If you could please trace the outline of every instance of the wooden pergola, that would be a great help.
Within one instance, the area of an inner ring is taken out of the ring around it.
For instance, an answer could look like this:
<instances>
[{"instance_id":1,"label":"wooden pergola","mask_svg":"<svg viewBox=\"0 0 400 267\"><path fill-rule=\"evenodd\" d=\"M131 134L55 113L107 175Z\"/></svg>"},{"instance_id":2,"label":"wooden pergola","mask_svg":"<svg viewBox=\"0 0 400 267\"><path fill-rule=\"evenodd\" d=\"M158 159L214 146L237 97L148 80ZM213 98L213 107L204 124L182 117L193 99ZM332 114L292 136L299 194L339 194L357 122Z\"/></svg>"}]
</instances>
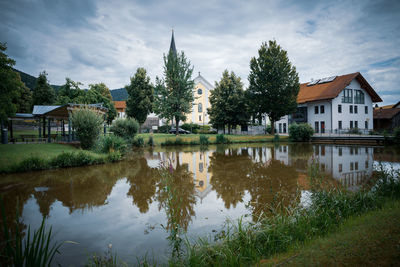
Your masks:
<instances>
[{"instance_id":1,"label":"wooden pergola","mask_svg":"<svg viewBox=\"0 0 400 267\"><path fill-rule=\"evenodd\" d=\"M51 133L51 121L57 120L61 121L62 129L62 140L67 142L71 142L75 140L73 129L72 120L72 113L76 110L84 108L89 108L102 115L103 118L106 119L105 115L109 110L101 105L103 104L67 104L60 106L51 106L35 105L32 114L18 113L14 116L9 118L10 124L10 137L13 138L13 128L12 121L17 120L23 120L30 119L37 120L39 125L38 130L38 134L39 139L47 138L47 142L51 142L54 137ZM66 136L65 129L65 124L66 120L68 124L68 133ZM104 133L106 133L106 124L104 124ZM47 121L47 136L46 133L46 119Z\"/></svg>"}]
</instances>

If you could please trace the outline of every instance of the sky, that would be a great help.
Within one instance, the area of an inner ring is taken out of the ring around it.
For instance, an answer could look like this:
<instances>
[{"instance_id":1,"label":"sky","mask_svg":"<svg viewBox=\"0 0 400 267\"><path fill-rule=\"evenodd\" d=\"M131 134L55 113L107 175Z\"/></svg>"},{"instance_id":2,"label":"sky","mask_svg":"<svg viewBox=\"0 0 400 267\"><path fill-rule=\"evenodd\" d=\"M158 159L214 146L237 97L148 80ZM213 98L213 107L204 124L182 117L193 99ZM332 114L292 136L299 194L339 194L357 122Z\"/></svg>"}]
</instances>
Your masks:
<instances>
[{"instance_id":1,"label":"sky","mask_svg":"<svg viewBox=\"0 0 400 267\"><path fill-rule=\"evenodd\" d=\"M144 67L154 83L156 76L163 76L163 54L168 52L171 36L171 29L174 29L177 51L184 51L194 68L193 79L199 73L212 84L220 79L224 70L234 71L242 79L244 86L248 87L249 63L251 58L256 57L261 44L275 39L288 54L289 59L296 68L302 83L319 78L356 72L360 72L385 101L379 105L400 102L400 11L400 1L361 0L357 1L319 1L283 0L279 1L253 0L242 1L232 0L143 1L129 0L98 1L92 0L0 0L0 42L7 42L7 54L16 61L17 69L37 77L45 69L51 84L64 85L66 77L83 83L83 88L87 88L89 84L103 82L111 89L121 88L128 84L138 67Z\"/></svg>"}]
</instances>

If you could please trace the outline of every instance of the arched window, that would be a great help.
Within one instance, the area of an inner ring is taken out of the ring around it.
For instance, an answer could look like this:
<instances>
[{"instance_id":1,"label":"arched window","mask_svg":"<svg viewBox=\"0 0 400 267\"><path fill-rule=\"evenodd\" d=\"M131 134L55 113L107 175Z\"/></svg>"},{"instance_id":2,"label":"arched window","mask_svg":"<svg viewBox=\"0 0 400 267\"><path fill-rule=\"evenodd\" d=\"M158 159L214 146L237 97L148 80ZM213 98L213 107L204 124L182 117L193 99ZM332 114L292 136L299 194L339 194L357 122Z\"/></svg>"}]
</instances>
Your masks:
<instances>
[{"instance_id":1,"label":"arched window","mask_svg":"<svg viewBox=\"0 0 400 267\"><path fill-rule=\"evenodd\" d=\"M201 113L202 111L202 105L200 102L198 105L198 112Z\"/></svg>"},{"instance_id":2,"label":"arched window","mask_svg":"<svg viewBox=\"0 0 400 267\"><path fill-rule=\"evenodd\" d=\"M201 95L202 93L202 89L200 88L199 87L197 91L198 95Z\"/></svg>"}]
</instances>

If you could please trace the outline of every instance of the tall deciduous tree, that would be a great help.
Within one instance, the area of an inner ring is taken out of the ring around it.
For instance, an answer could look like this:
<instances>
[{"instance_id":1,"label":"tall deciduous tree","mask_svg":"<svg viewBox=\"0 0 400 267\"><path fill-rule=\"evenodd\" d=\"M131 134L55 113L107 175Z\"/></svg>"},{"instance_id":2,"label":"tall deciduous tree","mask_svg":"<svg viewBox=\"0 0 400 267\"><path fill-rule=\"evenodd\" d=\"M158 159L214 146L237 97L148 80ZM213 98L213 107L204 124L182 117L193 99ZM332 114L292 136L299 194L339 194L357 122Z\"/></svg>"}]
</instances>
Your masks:
<instances>
[{"instance_id":1,"label":"tall deciduous tree","mask_svg":"<svg viewBox=\"0 0 400 267\"><path fill-rule=\"evenodd\" d=\"M258 58L253 57L250 62L250 73L248 78L249 82L249 95L252 100L251 105L257 108L259 114L266 113L269 117L271 121L272 133L274 133L274 123L283 116L295 112L297 105L296 99L300 88L298 75L295 68L288 59L287 52L280 47L275 41L269 41L269 43L263 43L261 47L258 51Z\"/></svg>"},{"instance_id":2,"label":"tall deciduous tree","mask_svg":"<svg viewBox=\"0 0 400 267\"><path fill-rule=\"evenodd\" d=\"M194 81L192 78L193 68L182 51L179 55L175 50L170 50L167 56L164 55L164 72L166 88L168 92L166 104L170 106L168 109L171 117L175 119L176 131L177 136L179 132L179 122L186 120L186 114L190 112L191 110L194 99L193 91L194 85Z\"/></svg>"},{"instance_id":3,"label":"tall deciduous tree","mask_svg":"<svg viewBox=\"0 0 400 267\"><path fill-rule=\"evenodd\" d=\"M5 52L7 48L6 44L0 42L0 121L5 122L9 116L13 116L17 110L21 107L21 96L24 91L26 91L26 87L22 81L19 74L12 69L15 64L14 60L8 57L8 56ZM21 110L25 111L25 107Z\"/></svg>"},{"instance_id":4,"label":"tall deciduous tree","mask_svg":"<svg viewBox=\"0 0 400 267\"><path fill-rule=\"evenodd\" d=\"M59 88L56 104L63 105L70 103L81 103L76 100L80 97L84 97L85 93L86 92L79 87L83 84L79 82L76 82L67 77L66 79L66 83Z\"/></svg>"},{"instance_id":5,"label":"tall deciduous tree","mask_svg":"<svg viewBox=\"0 0 400 267\"><path fill-rule=\"evenodd\" d=\"M33 104L36 105L52 105L55 101L55 92L48 82L47 77L47 73L44 71L40 73L36 83L36 85L33 91Z\"/></svg>"},{"instance_id":6,"label":"tall deciduous tree","mask_svg":"<svg viewBox=\"0 0 400 267\"><path fill-rule=\"evenodd\" d=\"M242 83L240 77L238 77L232 72L229 74L228 70L225 70L220 81L215 84L215 88L211 91L210 100L211 107L207 109L210 116L210 123L217 129L222 127L225 131L225 127L227 124L229 133L230 133L231 127L247 124L249 117L248 109Z\"/></svg>"},{"instance_id":7,"label":"tall deciduous tree","mask_svg":"<svg viewBox=\"0 0 400 267\"><path fill-rule=\"evenodd\" d=\"M17 112L24 113L30 113L32 110L32 106L33 102L32 93L30 89L22 82L23 83L21 87L20 88L20 98L19 96L16 100L17 108Z\"/></svg>"},{"instance_id":8,"label":"tall deciduous tree","mask_svg":"<svg viewBox=\"0 0 400 267\"><path fill-rule=\"evenodd\" d=\"M77 98L79 103L92 104L96 104L101 103L105 107L109 110L108 111L106 115L106 119L108 124L111 124L115 117L116 117L117 113L114 103L113 103L111 94L109 88L103 83L100 83L96 84L90 84L89 86L89 90L82 96Z\"/></svg>"},{"instance_id":9,"label":"tall deciduous tree","mask_svg":"<svg viewBox=\"0 0 400 267\"><path fill-rule=\"evenodd\" d=\"M130 84L125 87L127 91L129 96L127 102L127 113L128 117L135 118L140 124L144 123L148 115L153 111L154 94L153 96L154 86L150 83L150 78L147 74L145 68L138 68L134 76L130 80Z\"/></svg>"}]
</instances>

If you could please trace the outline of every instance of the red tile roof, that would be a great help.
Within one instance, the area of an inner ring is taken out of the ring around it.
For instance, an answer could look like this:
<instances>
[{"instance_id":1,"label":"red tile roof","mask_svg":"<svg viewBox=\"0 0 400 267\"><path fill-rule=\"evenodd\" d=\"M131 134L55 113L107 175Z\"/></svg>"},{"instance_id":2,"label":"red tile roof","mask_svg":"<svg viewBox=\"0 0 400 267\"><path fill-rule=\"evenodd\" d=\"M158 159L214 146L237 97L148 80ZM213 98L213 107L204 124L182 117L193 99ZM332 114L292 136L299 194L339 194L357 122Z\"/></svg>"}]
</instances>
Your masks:
<instances>
[{"instance_id":1,"label":"red tile roof","mask_svg":"<svg viewBox=\"0 0 400 267\"><path fill-rule=\"evenodd\" d=\"M344 88L350 84L353 79L355 79L360 83L361 87L368 92L371 97L373 102L382 102L382 100L374 90L360 73L354 73L338 76L331 82L319 84L316 84L311 86L307 86L308 83L304 83L300 85L300 90L296 101L300 104L319 100L323 100L332 99L338 96Z\"/></svg>"},{"instance_id":2,"label":"red tile roof","mask_svg":"<svg viewBox=\"0 0 400 267\"><path fill-rule=\"evenodd\" d=\"M126 101L113 101L116 109L126 109Z\"/></svg>"},{"instance_id":3,"label":"red tile roof","mask_svg":"<svg viewBox=\"0 0 400 267\"><path fill-rule=\"evenodd\" d=\"M373 110L373 118L376 119L391 119L400 112L400 108L377 108Z\"/></svg>"}]
</instances>

